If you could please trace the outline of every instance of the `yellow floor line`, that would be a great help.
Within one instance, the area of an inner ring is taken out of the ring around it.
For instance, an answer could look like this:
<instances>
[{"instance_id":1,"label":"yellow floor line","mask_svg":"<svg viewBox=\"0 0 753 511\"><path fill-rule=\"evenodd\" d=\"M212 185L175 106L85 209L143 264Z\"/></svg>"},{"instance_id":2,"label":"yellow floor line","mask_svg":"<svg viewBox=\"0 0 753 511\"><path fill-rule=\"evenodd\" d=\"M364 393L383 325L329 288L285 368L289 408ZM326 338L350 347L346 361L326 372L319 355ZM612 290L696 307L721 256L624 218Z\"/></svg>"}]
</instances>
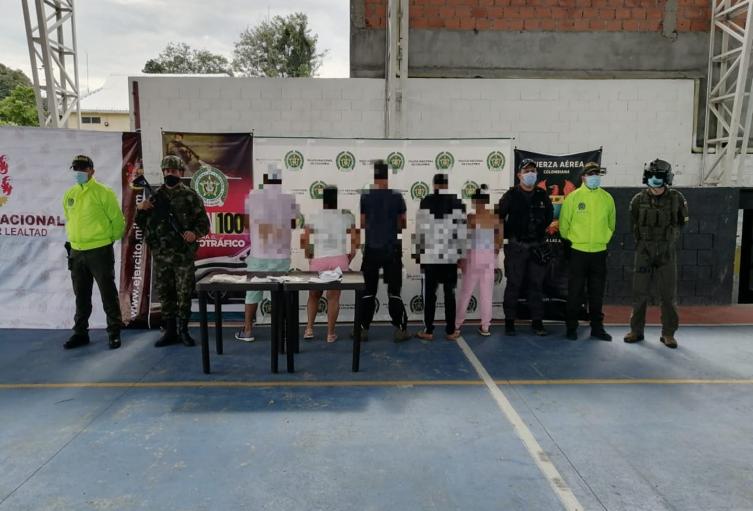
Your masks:
<instances>
[{"instance_id":1,"label":"yellow floor line","mask_svg":"<svg viewBox=\"0 0 753 511\"><path fill-rule=\"evenodd\" d=\"M233 381L207 381L143 382L78 382L56 383L10 383L0 384L0 390L25 389L90 388L268 388L291 387L316 388L329 387L400 387L423 386L483 386L483 382L479 380L391 380L387 381L261 381L255 382ZM551 386L557 385L753 385L753 379L648 379L560 379L538 380L494 380L495 384L504 386L527 385Z\"/></svg>"}]
</instances>

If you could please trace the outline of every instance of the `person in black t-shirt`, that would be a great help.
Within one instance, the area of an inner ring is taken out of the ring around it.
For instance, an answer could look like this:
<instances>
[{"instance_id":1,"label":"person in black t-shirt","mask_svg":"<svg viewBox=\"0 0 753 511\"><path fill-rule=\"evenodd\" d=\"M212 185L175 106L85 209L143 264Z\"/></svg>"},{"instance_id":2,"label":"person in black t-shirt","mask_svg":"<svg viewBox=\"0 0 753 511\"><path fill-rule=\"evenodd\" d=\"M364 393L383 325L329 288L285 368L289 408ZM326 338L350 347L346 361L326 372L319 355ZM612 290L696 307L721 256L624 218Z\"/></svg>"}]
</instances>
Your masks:
<instances>
[{"instance_id":1,"label":"person in black t-shirt","mask_svg":"<svg viewBox=\"0 0 753 511\"><path fill-rule=\"evenodd\" d=\"M505 317L505 335L515 335L515 320L517 313L518 300L525 284L527 298L533 329L537 335L544 336L549 334L543 326L543 285L548 257L545 240L546 230L553 218L553 206L546 190L536 187L537 177L537 166L532 159L523 159L517 171L518 185L510 189L503 195L498 204L498 214L503 223L508 241L504 248L504 265L507 281L504 295L503 306Z\"/></svg>"},{"instance_id":2,"label":"person in black t-shirt","mask_svg":"<svg viewBox=\"0 0 753 511\"><path fill-rule=\"evenodd\" d=\"M363 296L362 339L366 338L374 315L380 268L387 287L389 303L388 308L392 323L396 328L394 336L395 343L407 340L411 337L407 330L407 314L401 297L402 275L402 241L399 236L406 226L406 205L401 193L388 188L388 165L382 161L376 161L374 165L374 185L369 191L362 194L360 200L360 217L361 227L366 236L361 270L365 280L365 288Z\"/></svg>"}]
</instances>

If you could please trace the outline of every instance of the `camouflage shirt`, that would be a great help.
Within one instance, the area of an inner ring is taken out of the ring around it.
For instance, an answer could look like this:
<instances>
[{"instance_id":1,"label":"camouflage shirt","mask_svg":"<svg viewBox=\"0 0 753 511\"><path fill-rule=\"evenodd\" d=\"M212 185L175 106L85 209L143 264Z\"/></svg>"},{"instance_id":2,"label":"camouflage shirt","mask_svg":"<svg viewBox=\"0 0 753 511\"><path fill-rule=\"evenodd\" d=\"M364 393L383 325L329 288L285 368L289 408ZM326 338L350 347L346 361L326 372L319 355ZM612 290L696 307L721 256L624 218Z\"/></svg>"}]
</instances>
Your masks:
<instances>
[{"instance_id":1,"label":"camouflage shirt","mask_svg":"<svg viewBox=\"0 0 753 511\"><path fill-rule=\"evenodd\" d=\"M182 238L180 233L187 231L193 232L198 240L209 233L209 220L202 201L196 192L182 184L172 189L163 186L159 188L155 195L155 206L149 210L138 210L136 217L136 224L144 231L147 244L154 251L156 256L162 256L177 257L184 256L192 260L198 248L198 242L188 243Z\"/></svg>"}]
</instances>

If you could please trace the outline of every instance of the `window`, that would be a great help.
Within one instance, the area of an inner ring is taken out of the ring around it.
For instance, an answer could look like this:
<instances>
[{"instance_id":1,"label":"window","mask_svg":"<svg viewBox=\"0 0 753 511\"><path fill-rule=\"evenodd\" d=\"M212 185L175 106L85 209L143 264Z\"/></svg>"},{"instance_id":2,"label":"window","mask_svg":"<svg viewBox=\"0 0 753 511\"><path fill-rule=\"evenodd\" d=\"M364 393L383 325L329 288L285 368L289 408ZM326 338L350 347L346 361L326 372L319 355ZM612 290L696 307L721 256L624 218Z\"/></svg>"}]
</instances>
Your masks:
<instances>
[{"instance_id":1,"label":"window","mask_svg":"<svg viewBox=\"0 0 753 511\"><path fill-rule=\"evenodd\" d=\"M101 117L83 116L82 117L82 124L100 124L101 122Z\"/></svg>"}]
</instances>

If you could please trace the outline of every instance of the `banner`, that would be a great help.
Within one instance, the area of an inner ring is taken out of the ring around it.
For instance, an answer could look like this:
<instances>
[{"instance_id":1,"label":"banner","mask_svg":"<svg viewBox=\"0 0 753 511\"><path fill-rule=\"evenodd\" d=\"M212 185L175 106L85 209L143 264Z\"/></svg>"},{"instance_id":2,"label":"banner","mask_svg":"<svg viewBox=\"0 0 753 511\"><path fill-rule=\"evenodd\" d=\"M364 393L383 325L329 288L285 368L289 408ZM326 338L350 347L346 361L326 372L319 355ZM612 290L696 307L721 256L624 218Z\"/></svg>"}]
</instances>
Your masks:
<instances>
[{"instance_id":1,"label":"banner","mask_svg":"<svg viewBox=\"0 0 753 511\"><path fill-rule=\"evenodd\" d=\"M251 134L206 134L163 132L162 136L164 155L177 155L183 160L186 167L184 178L186 184L196 191L202 199L210 220L210 234L200 240L196 263L197 268L218 267L245 267L243 260L250 249L250 239L245 209L245 200L253 186L252 166L253 156L253 139Z\"/></svg>"},{"instance_id":2,"label":"banner","mask_svg":"<svg viewBox=\"0 0 753 511\"><path fill-rule=\"evenodd\" d=\"M133 327L147 327L150 299L151 265L149 249L144 240L144 234L135 222L137 204L143 200L142 190L132 185L133 180L139 175L143 174L143 169L140 134L135 133L124 133L122 153L123 167L121 174L122 204L126 227L121 246L121 261L119 294L120 298L122 318L125 325Z\"/></svg>"},{"instance_id":3,"label":"banner","mask_svg":"<svg viewBox=\"0 0 753 511\"><path fill-rule=\"evenodd\" d=\"M554 207L554 220L547 230L547 241L553 255L548 267L544 283L545 319L564 319L567 296L567 263L564 258L562 241L559 235L559 212L566 196L581 185L580 173L584 165L589 162L601 163L602 149L566 155L551 155L522 150L515 148L515 170L525 158L535 160L538 170L538 181L536 186L547 190ZM518 317L525 318L530 317L524 300L519 306ZM517 175L515 179L517 185Z\"/></svg>"},{"instance_id":4,"label":"banner","mask_svg":"<svg viewBox=\"0 0 753 511\"><path fill-rule=\"evenodd\" d=\"M60 129L0 127L0 311L0 328L37 328L64 329L72 327L75 303L64 245L66 239L62 200L65 191L75 184L70 167L73 157L78 154L90 155L94 163L96 180L114 189L117 196L121 197L121 181L123 134ZM97 285L92 292L93 313L90 322L90 328L101 328L106 324ZM116 242L115 253L115 268L120 268L120 251Z\"/></svg>"},{"instance_id":5,"label":"banner","mask_svg":"<svg viewBox=\"0 0 753 511\"><path fill-rule=\"evenodd\" d=\"M509 166L513 151L509 139L402 140L370 139L257 138L254 142L254 178L259 183L269 163L274 163L283 169L283 189L295 195L303 216L298 225L303 225L305 217L321 209L321 195L324 185L331 184L338 186L338 208L350 210L358 219L360 194L373 184L373 160L386 160L390 167L389 185L403 194L407 208L407 227L402 235L404 271L403 276L402 297L410 320L423 320L422 280L419 267L411 257L411 234L415 232L415 219L420 200L432 190L432 177L437 171L449 174L449 188L463 198L470 208L470 196L481 183L489 185L492 206L510 185L512 176ZM292 267L308 270L308 262L299 246L299 229L293 235ZM375 320L388 320L386 286L380 283ZM341 302L340 320L345 321L353 320L353 293L344 293ZM503 287L502 271L495 272L494 309L501 316ZM469 319L478 318L477 299L474 292L469 308ZM444 318L444 305L439 292L436 319ZM326 319L326 302L323 298L319 308L318 322ZM262 303L260 320L268 321L269 303ZM361 253L351 262L351 270L361 270ZM301 295L300 318L305 321L306 296Z\"/></svg>"}]
</instances>

